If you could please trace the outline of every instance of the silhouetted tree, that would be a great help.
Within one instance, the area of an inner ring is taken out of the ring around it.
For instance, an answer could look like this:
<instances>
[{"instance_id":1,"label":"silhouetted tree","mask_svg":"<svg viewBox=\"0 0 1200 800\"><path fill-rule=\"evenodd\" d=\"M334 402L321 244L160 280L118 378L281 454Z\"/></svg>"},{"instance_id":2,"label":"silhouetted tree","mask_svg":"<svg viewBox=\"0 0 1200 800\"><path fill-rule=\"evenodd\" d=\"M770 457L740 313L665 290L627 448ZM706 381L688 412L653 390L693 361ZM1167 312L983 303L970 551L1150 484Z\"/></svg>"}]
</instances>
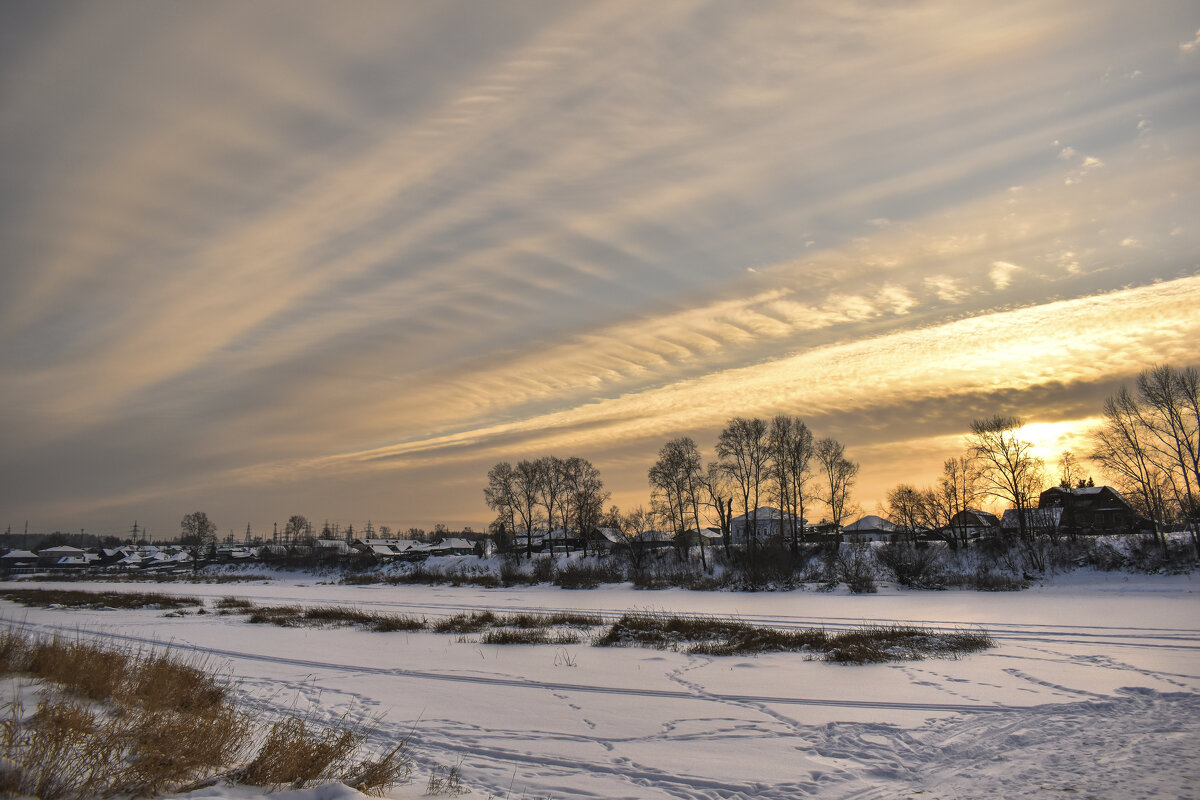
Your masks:
<instances>
[{"instance_id":1,"label":"silhouetted tree","mask_svg":"<svg viewBox=\"0 0 1200 800\"><path fill-rule=\"evenodd\" d=\"M603 510L603 506L610 496L609 492L605 490L599 471L589 460L578 457L570 457L562 463L562 477L565 494L562 505L565 511L564 518L573 517L586 557L590 533L593 529L599 526Z\"/></svg>"},{"instance_id":2,"label":"silhouetted tree","mask_svg":"<svg viewBox=\"0 0 1200 800\"><path fill-rule=\"evenodd\" d=\"M659 495L664 499L663 508L683 552L690 546L689 521L694 524L699 541L702 568L707 569L707 561L699 514L703 485L702 459L694 441L689 437L681 437L668 442L659 450L659 458L649 471L648 478L653 494Z\"/></svg>"},{"instance_id":3,"label":"silhouetted tree","mask_svg":"<svg viewBox=\"0 0 1200 800\"><path fill-rule=\"evenodd\" d=\"M290 517L285 528L285 538L292 544L299 544L305 538L309 523L305 516L297 514Z\"/></svg>"},{"instance_id":4,"label":"silhouetted tree","mask_svg":"<svg viewBox=\"0 0 1200 800\"><path fill-rule=\"evenodd\" d=\"M197 511L184 516L181 521L181 530L180 543L186 547L192 559L194 571L198 571L201 561L210 554L215 547L216 525L210 521L205 512Z\"/></svg>"},{"instance_id":5,"label":"silhouetted tree","mask_svg":"<svg viewBox=\"0 0 1200 800\"><path fill-rule=\"evenodd\" d=\"M850 460L845 457L845 445L832 438L824 438L817 443L814 454L821 468L823 493L821 498L829 508L831 520L838 527L853 508L850 499L853 485L860 468L859 464ZM839 538L835 536L835 549Z\"/></svg>"},{"instance_id":6,"label":"silhouetted tree","mask_svg":"<svg viewBox=\"0 0 1200 800\"><path fill-rule=\"evenodd\" d=\"M766 439L767 425L762 419L737 417L730 420L717 439L716 451L720 462L735 484L740 495L748 533L748 546L753 547L758 536L757 519L757 510L760 504L760 495L769 456Z\"/></svg>"},{"instance_id":7,"label":"silhouetted tree","mask_svg":"<svg viewBox=\"0 0 1200 800\"><path fill-rule=\"evenodd\" d=\"M986 493L1012 504L1018 516L1019 534L1024 541L1029 538L1027 511L1033 507L1033 500L1041 491L1044 477L1042 460L1033 455L1033 444L1019 436L1024 421L1014 416L997 415L990 418L973 420L967 442L968 448L979 466L982 485Z\"/></svg>"},{"instance_id":8,"label":"silhouetted tree","mask_svg":"<svg viewBox=\"0 0 1200 800\"><path fill-rule=\"evenodd\" d=\"M803 532L803 521L808 493L808 483L811 477L810 463L814 453L813 435L802 420L779 414L772 420L768 432L768 449L769 453L768 472L781 513L779 536L789 534L794 556L798 554L800 536Z\"/></svg>"}]
</instances>

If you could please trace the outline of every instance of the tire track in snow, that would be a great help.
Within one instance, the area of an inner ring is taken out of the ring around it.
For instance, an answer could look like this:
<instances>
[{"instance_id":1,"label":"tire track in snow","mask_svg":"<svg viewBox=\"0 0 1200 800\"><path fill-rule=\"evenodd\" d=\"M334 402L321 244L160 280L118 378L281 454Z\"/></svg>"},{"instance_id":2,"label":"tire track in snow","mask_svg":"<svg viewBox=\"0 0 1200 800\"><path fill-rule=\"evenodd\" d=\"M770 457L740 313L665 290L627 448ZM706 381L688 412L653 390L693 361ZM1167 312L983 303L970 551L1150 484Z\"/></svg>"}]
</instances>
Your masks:
<instances>
[{"instance_id":1,"label":"tire track in snow","mask_svg":"<svg viewBox=\"0 0 1200 800\"><path fill-rule=\"evenodd\" d=\"M148 637L111 632L83 631L77 627L27 622L23 627L57 633L86 634L141 645L161 646L239 661L276 664L305 670L388 676L404 678L544 691L554 691L696 701L710 700L740 704L755 703L824 707L915 711L950 713L986 713L1019 711L1019 707L996 704L961 703L924 703L870 700L811 698L707 692L703 695L681 690L604 686L558 682L533 681L489 675L443 672L350 664L290 657L198 645L178 640L165 641Z\"/></svg>"}]
</instances>

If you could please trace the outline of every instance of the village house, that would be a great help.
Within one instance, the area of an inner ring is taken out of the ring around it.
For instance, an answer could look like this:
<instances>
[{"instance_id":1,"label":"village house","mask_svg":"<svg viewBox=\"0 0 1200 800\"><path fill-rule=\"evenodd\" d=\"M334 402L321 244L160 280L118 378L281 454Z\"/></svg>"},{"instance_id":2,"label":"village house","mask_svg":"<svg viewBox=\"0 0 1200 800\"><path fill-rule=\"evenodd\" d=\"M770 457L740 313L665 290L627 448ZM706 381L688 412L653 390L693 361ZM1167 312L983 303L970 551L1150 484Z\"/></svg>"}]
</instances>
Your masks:
<instances>
[{"instance_id":1,"label":"village house","mask_svg":"<svg viewBox=\"0 0 1200 800\"><path fill-rule=\"evenodd\" d=\"M1086 533L1107 533L1130 532L1153 529L1153 524L1139 515L1118 491L1108 486L1071 487L1055 487L1042 492L1039 498L1038 509L1058 509L1060 513L1059 528L1064 531Z\"/></svg>"}]
</instances>

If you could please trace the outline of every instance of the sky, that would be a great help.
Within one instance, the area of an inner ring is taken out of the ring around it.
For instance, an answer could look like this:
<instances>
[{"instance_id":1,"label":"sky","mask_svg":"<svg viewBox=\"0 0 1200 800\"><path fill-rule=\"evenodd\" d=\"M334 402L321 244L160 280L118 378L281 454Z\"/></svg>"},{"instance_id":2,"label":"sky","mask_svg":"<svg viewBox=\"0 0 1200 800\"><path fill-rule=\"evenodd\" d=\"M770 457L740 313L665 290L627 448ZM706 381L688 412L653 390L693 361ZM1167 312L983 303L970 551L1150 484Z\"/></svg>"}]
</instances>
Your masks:
<instances>
[{"instance_id":1,"label":"sky","mask_svg":"<svg viewBox=\"0 0 1200 800\"><path fill-rule=\"evenodd\" d=\"M160 538L176 535L182 515L203 509L222 532L264 534L293 514L348 525L487 527L482 491L490 465L550 454L591 459L623 509L647 503L646 472L666 440L691 435L707 458L729 417L794 413L862 464L853 499L869 514L896 483L932 484L976 417L1016 413L1051 468L1064 448L1083 455L1105 397L1152 364L1200 365L1200 9L1192 2L842 2L449 2L112 2L3 3L0 19L0 528L125 533L136 520Z\"/></svg>"}]
</instances>

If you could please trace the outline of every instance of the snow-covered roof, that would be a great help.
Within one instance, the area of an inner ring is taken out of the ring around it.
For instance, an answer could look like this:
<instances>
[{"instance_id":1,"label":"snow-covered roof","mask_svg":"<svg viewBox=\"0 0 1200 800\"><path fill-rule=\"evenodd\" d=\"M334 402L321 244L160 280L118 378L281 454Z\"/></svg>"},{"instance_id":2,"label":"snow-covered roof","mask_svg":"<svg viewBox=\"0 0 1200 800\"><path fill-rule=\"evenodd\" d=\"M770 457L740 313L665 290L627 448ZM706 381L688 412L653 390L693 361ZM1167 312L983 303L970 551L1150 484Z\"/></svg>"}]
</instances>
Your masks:
<instances>
[{"instance_id":1,"label":"snow-covered roof","mask_svg":"<svg viewBox=\"0 0 1200 800\"><path fill-rule=\"evenodd\" d=\"M736 523L748 521L751 517L755 517L760 523L766 520L790 519L791 515L786 513L782 512L777 508L769 506L762 506L747 514L742 514L734 517L732 521Z\"/></svg>"},{"instance_id":2,"label":"snow-covered roof","mask_svg":"<svg viewBox=\"0 0 1200 800\"><path fill-rule=\"evenodd\" d=\"M1061 519L1063 511L1062 507L1026 509L1024 513L1026 527L1037 528L1057 528ZM1002 528L1015 530L1020 528L1020 518L1016 509L1009 509L1004 511L1000 524Z\"/></svg>"},{"instance_id":3,"label":"snow-covered roof","mask_svg":"<svg viewBox=\"0 0 1200 800\"><path fill-rule=\"evenodd\" d=\"M40 551L41 554L56 554L64 556L71 555L79 555L84 553L85 551L79 548L65 545L45 548Z\"/></svg>"},{"instance_id":4,"label":"snow-covered roof","mask_svg":"<svg viewBox=\"0 0 1200 800\"><path fill-rule=\"evenodd\" d=\"M842 531L851 532L881 531L892 532L896 531L897 526L891 522L877 515L867 515L853 523L844 527Z\"/></svg>"},{"instance_id":5,"label":"snow-covered roof","mask_svg":"<svg viewBox=\"0 0 1200 800\"><path fill-rule=\"evenodd\" d=\"M453 537L443 540L431 548L434 549L473 549L473 544L464 538Z\"/></svg>"},{"instance_id":6,"label":"snow-covered roof","mask_svg":"<svg viewBox=\"0 0 1200 800\"><path fill-rule=\"evenodd\" d=\"M24 550L12 550L0 557L0 558L13 560L20 559L37 559L38 555L30 551Z\"/></svg>"},{"instance_id":7,"label":"snow-covered roof","mask_svg":"<svg viewBox=\"0 0 1200 800\"><path fill-rule=\"evenodd\" d=\"M597 529L600 537L614 544L622 544L627 540L624 535L618 528L602 527Z\"/></svg>"}]
</instances>

